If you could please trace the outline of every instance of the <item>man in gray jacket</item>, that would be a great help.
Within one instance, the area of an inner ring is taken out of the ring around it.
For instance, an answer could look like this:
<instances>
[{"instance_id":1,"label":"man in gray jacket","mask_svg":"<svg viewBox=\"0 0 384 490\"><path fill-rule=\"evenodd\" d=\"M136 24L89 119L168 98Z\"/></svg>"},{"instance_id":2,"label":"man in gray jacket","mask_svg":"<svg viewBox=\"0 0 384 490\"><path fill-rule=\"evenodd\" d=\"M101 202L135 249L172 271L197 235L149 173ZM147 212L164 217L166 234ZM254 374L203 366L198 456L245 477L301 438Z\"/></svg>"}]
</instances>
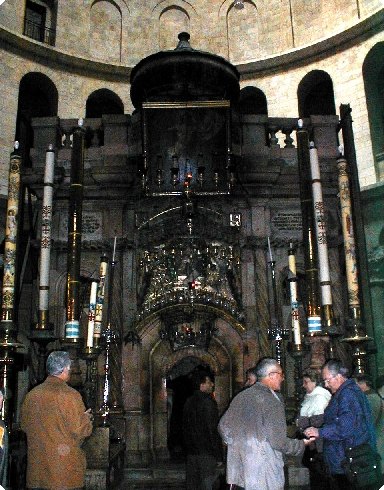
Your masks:
<instances>
[{"instance_id":1,"label":"man in gray jacket","mask_svg":"<svg viewBox=\"0 0 384 490\"><path fill-rule=\"evenodd\" d=\"M238 394L232 401L228 409L222 417L219 423L219 432L228 448L227 459L227 482L242 487L246 490L284 490L284 469L283 454L299 456L303 453L305 445L309 444L310 440L288 439L284 404L276 392L280 390L284 377L283 371L279 363L274 358L264 358L256 365L256 373L258 381L252 386Z\"/></svg>"}]
</instances>

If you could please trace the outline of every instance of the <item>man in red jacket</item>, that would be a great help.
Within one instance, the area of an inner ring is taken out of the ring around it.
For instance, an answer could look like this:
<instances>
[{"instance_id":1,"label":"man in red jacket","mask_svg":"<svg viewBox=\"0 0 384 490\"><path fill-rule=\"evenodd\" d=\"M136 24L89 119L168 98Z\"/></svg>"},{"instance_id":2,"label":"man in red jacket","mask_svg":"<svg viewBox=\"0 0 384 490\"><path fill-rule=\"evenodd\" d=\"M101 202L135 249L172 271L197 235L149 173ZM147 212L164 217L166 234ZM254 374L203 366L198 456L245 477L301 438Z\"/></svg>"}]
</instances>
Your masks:
<instances>
[{"instance_id":1,"label":"man in red jacket","mask_svg":"<svg viewBox=\"0 0 384 490\"><path fill-rule=\"evenodd\" d=\"M27 436L28 451L27 472L27 488L32 489L68 490L80 489L84 487L86 464L85 454L80 447L84 439L92 433L91 410L86 410L80 394L74 389L66 385L70 377L71 361L67 352L61 351L54 351L47 358L47 377L45 381L31 390L26 396L21 409L21 427Z\"/></svg>"}]
</instances>

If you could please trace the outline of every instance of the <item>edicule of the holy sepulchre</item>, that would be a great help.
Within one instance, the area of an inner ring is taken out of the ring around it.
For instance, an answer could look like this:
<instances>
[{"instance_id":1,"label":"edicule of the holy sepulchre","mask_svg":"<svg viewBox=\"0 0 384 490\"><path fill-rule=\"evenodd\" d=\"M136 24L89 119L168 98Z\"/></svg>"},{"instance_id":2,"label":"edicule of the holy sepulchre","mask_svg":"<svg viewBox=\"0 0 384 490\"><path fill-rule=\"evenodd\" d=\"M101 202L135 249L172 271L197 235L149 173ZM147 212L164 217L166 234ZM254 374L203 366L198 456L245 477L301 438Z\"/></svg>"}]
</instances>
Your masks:
<instances>
[{"instance_id":1,"label":"edicule of the holy sepulchre","mask_svg":"<svg viewBox=\"0 0 384 490\"><path fill-rule=\"evenodd\" d=\"M192 375L205 371L214 379L214 398L221 416L235 395L244 389L246 371L264 357L277 359L286 376L282 389L289 435L296 436L295 422L303 399L302 378L307 369L319 372L328 359L340 359L354 375L369 375L377 389L384 371L383 336L383 166L384 8L376 1L321 3L321 13L312 2L204 1L88 2L50 2L27 0L23 15L15 0L5 0L0 6L4 93L2 117L0 189L2 220L2 275L0 341L0 385L5 393L2 416L9 435L8 488L26 489L26 438L20 428L20 410L27 391L44 382L47 356L54 351L67 351L72 359L70 383L93 414L93 433L83 444L87 460L85 489L120 488L186 488L184 467L186 452L182 423L184 403L193 392ZM308 472L299 458L289 458L286 463L286 488L310 488ZM223 469L215 488L227 488Z\"/></svg>"}]
</instances>

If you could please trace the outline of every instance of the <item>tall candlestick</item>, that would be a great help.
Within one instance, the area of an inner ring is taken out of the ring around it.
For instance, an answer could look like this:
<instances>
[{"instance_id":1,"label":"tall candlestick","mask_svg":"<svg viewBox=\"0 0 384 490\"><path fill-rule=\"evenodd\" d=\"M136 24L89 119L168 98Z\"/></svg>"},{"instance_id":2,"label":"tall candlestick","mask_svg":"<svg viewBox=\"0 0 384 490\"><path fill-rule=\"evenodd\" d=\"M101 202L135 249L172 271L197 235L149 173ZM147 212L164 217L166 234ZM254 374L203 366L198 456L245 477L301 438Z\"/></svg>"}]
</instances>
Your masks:
<instances>
[{"instance_id":1,"label":"tall candlestick","mask_svg":"<svg viewBox=\"0 0 384 490\"><path fill-rule=\"evenodd\" d=\"M44 179L44 190L42 208L41 237L40 266L39 301L39 316L36 328L42 330L49 327L49 280L50 266L51 244L52 205L53 197L54 170L55 160L55 152L51 143L46 152L46 161Z\"/></svg>"},{"instance_id":2,"label":"tall candlestick","mask_svg":"<svg viewBox=\"0 0 384 490\"><path fill-rule=\"evenodd\" d=\"M14 318L15 285L16 273L16 258L19 208L20 192L20 181L21 157L19 151L19 143L15 142L14 150L11 154L9 172L7 209L5 229L4 260L4 270L2 290L2 305L1 314L2 326L4 329L8 338L8 331L13 331L15 327L13 322Z\"/></svg>"},{"instance_id":3,"label":"tall candlestick","mask_svg":"<svg viewBox=\"0 0 384 490\"><path fill-rule=\"evenodd\" d=\"M321 301L323 313L323 319L325 326L329 328L333 323L332 295L328 251L324 204L322 190L319 161L317 151L312 141L309 150L310 156L310 160L312 183L313 207L317 245L319 268L318 267L321 296Z\"/></svg>"},{"instance_id":4,"label":"tall candlestick","mask_svg":"<svg viewBox=\"0 0 384 490\"><path fill-rule=\"evenodd\" d=\"M360 310L359 288L356 255L356 249L353 224L352 207L349 180L347 170L347 162L345 158L341 156L337 162L339 174L339 191L341 211L341 216L344 246L348 295L348 302L351 313L351 316L356 316L356 310Z\"/></svg>"},{"instance_id":5,"label":"tall candlestick","mask_svg":"<svg viewBox=\"0 0 384 490\"><path fill-rule=\"evenodd\" d=\"M114 240L114 244L113 251L112 262L116 261L115 260L116 246L117 238L115 235Z\"/></svg>"},{"instance_id":6,"label":"tall candlestick","mask_svg":"<svg viewBox=\"0 0 384 490\"><path fill-rule=\"evenodd\" d=\"M268 247L270 262L273 262L272 250L271 249L270 238L268 235L267 239L268 243Z\"/></svg>"},{"instance_id":7,"label":"tall candlestick","mask_svg":"<svg viewBox=\"0 0 384 490\"><path fill-rule=\"evenodd\" d=\"M9 167L8 196L5 229L4 258L4 271L2 288L1 309L0 336L1 353L0 360L0 386L2 386L4 391L4 403L1 409L1 416L8 427L12 427L13 413L15 404L14 401L14 394L17 393L17 373L15 369L15 348L23 346L17 342L17 334L18 330L14 315L15 311L15 296L17 272L16 267L17 242L21 179L21 166L22 160L20 155L18 142L15 142L14 150L11 154Z\"/></svg>"},{"instance_id":8,"label":"tall candlestick","mask_svg":"<svg viewBox=\"0 0 384 490\"><path fill-rule=\"evenodd\" d=\"M91 286L89 305L88 320L87 340L86 345L88 347L93 347L94 341L94 331L95 321L96 301L98 282L96 281L92 281Z\"/></svg>"},{"instance_id":9,"label":"tall candlestick","mask_svg":"<svg viewBox=\"0 0 384 490\"><path fill-rule=\"evenodd\" d=\"M296 261L294 251L293 243L291 241L288 254L288 258L289 276L292 277L296 277Z\"/></svg>"},{"instance_id":10,"label":"tall candlestick","mask_svg":"<svg viewBox=\"0 0 384 490\"><path fill-rule=\"evenodd\" d=\"M303 128L303 120L298 120L297 141L298 165L299 175L300 195L303 229L303 238L305 265L307 297L307 313L308 333L311 335L322 334L321 315L318 286L318 276L317 253L315 230L313 211L311 187L310 162L309 153L309 140L307 130Z\"/></svg>"},{"instance_id":11,"label":"tall candlestick","mask_svg":"<svg viewBox=\"0 0 384 490\"><path fill-rule=\"evenodd\" d=\"M288 279L290 286L291 313L292 328L294 343L296 346L301 345L301 336L299 318L299 311L297 293L297 285L296 266L295 251L291 242L288 254L289 274Z\"/></svg>"},{"instance_id":12,"label":"tall candlestick","mask_svg":"<svg viewBox=\"0 0 384 490\"><path fill-rule=\"evenodd\" d=\"M95 311L94 336L94 345L95 347L99 345L100 341L102 327L103 313L104 302L105 292L106 278L108 263L108 259L104 254L100 259L99 281L97 290L96 305Z\"/></svg>"},{"instance_id":13,"label":"tall candlestick","mask_svg":"<svg viewBox=\"0 0 384 490\"><path fill-rule=\"evenodd\" d=\"M68 211L68 241L67 264L66 312L65 333L65 340L75 343L80 341L80 271L81 253L82 219L83 193L85 138L85 130L82 126L83 122L79 119L79 126L74 129L71 162L70 191Z\"/></svg>"}]
</instances>

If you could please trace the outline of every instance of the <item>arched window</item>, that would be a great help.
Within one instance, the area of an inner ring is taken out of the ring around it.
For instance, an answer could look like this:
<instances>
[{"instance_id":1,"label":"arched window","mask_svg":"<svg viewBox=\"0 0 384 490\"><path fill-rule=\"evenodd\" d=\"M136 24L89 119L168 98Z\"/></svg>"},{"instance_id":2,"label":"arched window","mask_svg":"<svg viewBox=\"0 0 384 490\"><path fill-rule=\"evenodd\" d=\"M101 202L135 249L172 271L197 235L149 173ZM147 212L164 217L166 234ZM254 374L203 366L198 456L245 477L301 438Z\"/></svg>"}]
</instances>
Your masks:
<instances>
[{"instance_id":1,"label":"arched window","mask_svg":"<svg viewBox=\"0 0 384 490\"><path fill-rule=\"evenodd\" d=\"M57 9L56 11L57 2L50 0L46 1L36 0L27 0L25 6L24 29L23 34L37 41L51 45L55 45Z\"/></svg>"},{"instance_id":2,"label":"arched window","mask_svg":"<svg viewBox=\"0 0 384 490\"><path fill-rule=\"evenodd\" d=\"M106 114L124 114L124 107L123 103L119 97L113 92L107 89L99 89L91 94L88 98L86 104L86 118L99 118Z\"/></svg>"},{"instance_id":3,"label":"arched window","mask_svg":"<svg viewBox=\"0 0 384 490\"><path fill-rule=\"evenodd\" d=\"M93 3L90 12L90 31L91 35L90 42L90 53L92 57L106 61L121 62L122 40L122 14L120 8L115 2L107 0L98 0Z\"/></svg>"},{"instance_id":4,"label":"arched window","mask_svg":"<svg viewBox=\"0 0 384 490\"><path fill-rule=\"evenodd\" d=\"M176 38L175 33L184 32L190 32L190 19L187 12L183 9L175 5L164 10L161 14L159 20L159 42L160 50L168 50L176 48Z\"/></svg>"},{"instance_id":5,"label":"arched window","mask_svg":"<svg viewBox=\"0 0 384 490\"><path fill-rule=\"evenodd\" d=\"M31 165L29 153L33 145L33 129L31 123L31 119L35 117L51 117L57 115L58 105L58 92L55 85L46 75L39 73L29 73L22 78L20 82L15 139L19 141L23 159L23 163L26 167Z\"/></svg>"},{"instance_id":6,"label":"arched window","mask_svg":"<svg viewBox=\"0 0 384 490\"><path fill-rule=\"evenodd\" d=\"M248 86L241 89L239 99L236 105L235 110L240 116L243 122L241 133L238 138L241 139L242 149L245 153L257 145L261 145L266 146L268 143L268 128L266 122L268 113L266 96L259 88ZM234 141L236 141L236 133L234 133Z\"/></svg>"},{"instance_id":7,"label":"arched window","mask_svg":"<svg viewBox=\"0 0 384 490\"><path fill-rule=\"evenodd\" d=\"M377 44L371 49L366 58L363 65L363 74L366 96L373 151L377 180L380 181L384 180L384 42Z\"/></svg>"},{"instance_id":8,"label":"arched window","mask_svg":"<svg viewBox=\"0 0 384 490\"><path fill-rule=\"evenodd\" d=\"M265 94L259 89L255 87L248 86L241 90L238 105L238 112L242 114L261 114L268 115L267 104L267 100Z\"/></svg>"},{"instance_id":9,"label":"arched window","mask_svg":"<svg viewBox=\"0 0 384 490\"><path fill-rule=\"evenodd\" d=\"M234 7L232 3L227 13L228 59L233 63L237 63L253 59L260 57L261 53L259 41L259 18L255 3L249 0L245 0L243 9L239 10Z\"/></svg>"},{"instance_id":10,"label":"arched window","mask_svg":"<svg viewBox=\"0 0 384 490\"><path fill-rule=\"evenodd\" d=\"M298 94L299 114L301 118L308 117L312 115L336 115L332 78L326 72L319 70L313 70L304 77L301 81L298 88Z\"/></svg>"}]
</instances>

